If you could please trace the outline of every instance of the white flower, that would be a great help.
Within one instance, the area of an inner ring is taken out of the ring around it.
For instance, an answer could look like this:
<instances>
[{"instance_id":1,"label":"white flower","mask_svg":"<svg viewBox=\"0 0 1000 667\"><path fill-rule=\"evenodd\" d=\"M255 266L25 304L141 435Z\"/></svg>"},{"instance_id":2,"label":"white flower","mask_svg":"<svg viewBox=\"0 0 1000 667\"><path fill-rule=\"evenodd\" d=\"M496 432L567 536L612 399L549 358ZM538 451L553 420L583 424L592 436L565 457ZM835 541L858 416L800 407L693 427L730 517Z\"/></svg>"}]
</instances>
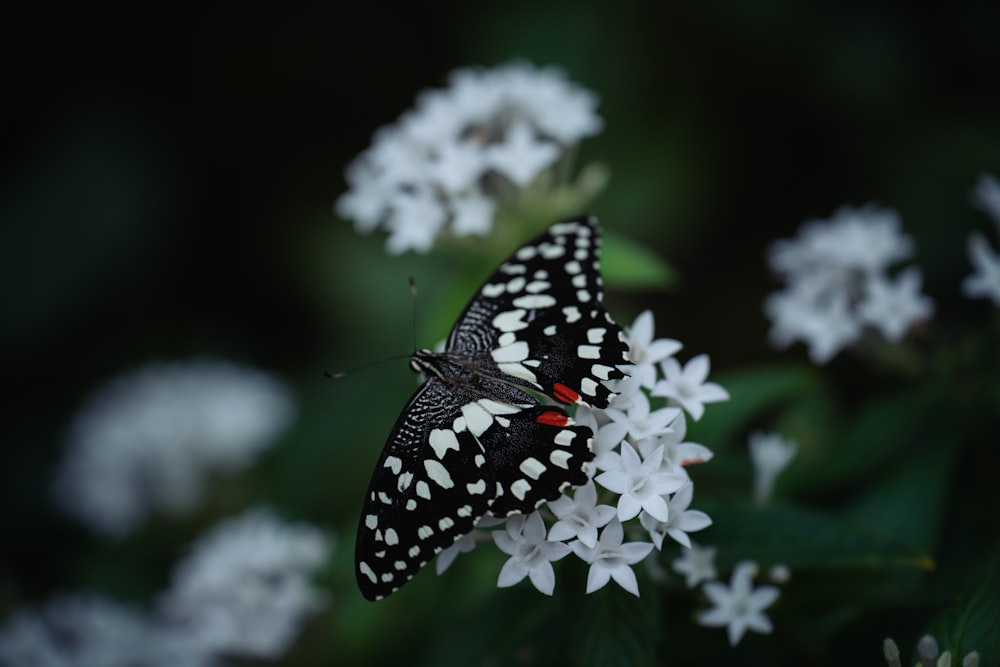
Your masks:
<instances>
[{"instance_id":1,"label":"white flower","mask_svg":"<svg viewBox=\"0 0 1000 667\"><path fill-rule=\"evenodd\" d=\"M729 588L718 582L705 583L702 590L715 607L699 615L698 622L706 627L726 626L730 644L734 646L739 642L748 629L763 633L770 633L772 629L771 621L763 611L777 599L779 592L777 588L772 586L763 586L756 589L752 589L752 578L756 570L756 565L744 562L737 565L733 572Z\"/></svg>"},{"instance_id":2,"label":"white flower","mask_svg":"<svg viewBox=\"0 0 1000 667\"><path fill-rule=\"evenodd\" d=\"M691 442L683 442L686 435L686 419L682 413L672 424L671 432L662 436L641 441L635 445L642 456L647 456L655 450L657 446L663 445L664 449L663 458L663 466L666 470L687 476L686 468L691 465L706 463L714 457L713 452L703 445Z\"/></svg>"},{"instance_id":3,"label":"white flower","mask_svg":"<svg viewBox=\"0 0 1000 667\"><path fill-rule=\"evenodd\" d=\"M769 570L768 575L771 581L781 584L787 583L792 575L790 569L787 565L781 564L774 564Z\"/></svg>"},{"instance_id":4,"label":"white flower","mask_svg":"<svg viewBox=\"0 0 1000 667\"><path fill-rule=\"evenodd\" d=\"M663 407L651 411L650 401L644 392L640 391L633 395L629 409L625 412L617 408L607 408L604 413L615 422L625 425L629 436L636 441L667 434L671 431L671 425L682 414L679 409L672 407Z\"/></svg>"},{"instance_id":5,"label":"white flower","mask_svg":"<svg viewBox=\"0 0 1000 667\"><path fill-rule=\"evenodd\" d=\"M884 338L892 342L898 342L913 324L926 320L934 313L933 301L920 293L922 278L919 267L911 266L900 273L894 281L881 277L874 278L867 283L867 289L864 297L858 305L858 313L864 321L878 329Z\"/></svg>"},{"instance_id":6,"label":"white flower","mask_svg":"<svg viewBox=\"0 0 1000 667\"><path fill-rule=\"evenodd\" d=\"M310 584L313 573L329 559L331 546L327 538L314 527L304 524L288 524L269 511L255 509L220 524L199 540L188 555L175 567L170 588L159 600L159 610L174 627L182 628L207 652L273 660L284 653L294 639L305 616L325 607L325 597Z\"/></svg>"},{"instance_id":7,"label":"white flower","mask_svg":"<svg viewBox=\"0 0 1000 667\"><path fill-rule=\"evenodd\" d=\"M485 531L473 530L460 538L451 545L440 552L435 560L435 568L438 575L443 574L460 554L470 552L476 547L477 536L483 535ZM485 515L478 520L475 525L476 529L486 528L500 525L505 523L505 519Z\"/></svg>"},{"instance_id":8,"label":"white flower","mask_svg":"<svg viewBox=\"0 0 1000 667\"><path fill-rule=\"evenodd\" d=\"M624 589L639 597L638 584L634 573L630 566L643 560L653 550L653 544L648 542L631 542L623 544L624 532L621 522L617 518L613 520L604 528L596 545L589 548L577 539L570 545L575 554L590 565L586 592L591 593L603 587L613 578Z\"/></svg>"},{"instance_id":9,"label":"white flower","mask_svg":"<svg viewBox=\"0 0 1000 667\"><path fill-rule=\"evenodd\" d=\"M990 174L983 174L978 181L973 192L973 204L989 215L997 227L1000 232L1000 181Z\"/></svg>"},{"instance_id":10,"label":"white flower","mask_svg":"<svg viewBox=\"0 0 1000 667\"><path fill-rule=\"evenodd\" d=\"M676 572L685 576L685 583L688 588L693 588L703 581L714 580L717 574L714 562L716 554L716 547L702 547L692 542L689 547L682 550L681 556L673 560L672 567Z\"/></svg>"},{"instance_id":11,"label":"white flower","mask_svg":"<svg viewBox=\"0 0 1000 667\"><path fill-rule=\"evenodd\" d=\"M77 415L69 430L65 456L56 475L54 490L58 504L96 531L111 536L125 535L155 510L177 515L188 512L202 500L211 474L236 472L249 466L262 451L272 445L294 416L294 403L287 387L270 375L219 360L152 364L119 378L96 393Z\"/></svg>"},{"instance_id":12,"label":"white flower","mask_svg":"<svg viewBox=\"0 0 1000 667\"><path fill-rule=\"evenodd\" d=\"M827 220L811 220L802 225L796 238L776 241L770 248L769 263L773 270L786 275L810 274L819 271L841 272L855 270L867 273L883 271L894 263L910 257L913 252L913 240L900 231L901 224L898 213L891 209L882 209L870 204L858 209L846 206L840 208Z\"/></svg>"},{"instance_id":13,"label":"white flower","mask_svg":"<svg viewBox=\"0 0 1000 667\"><path fill-rule=\"evenodd\" d=\"M444 549L437 556L435 562L435 570L438 575L443 574L451 565L460 554L472 552L476 545L475 532L469 532L454 542L451 546Z\"/></svg>"},{"instance_id":14,"label":"white flower","mask_svg":"<svg viewBox=\"0 0 1000 667\"><path fill-rule=\"evenodd\" d=\"M842 349L860 340L866 324L874 326L889 340L896 342L913 323L930 316L934 307L928 298L919 295L920 279L917 270L901 272L898 282L891 281L886 273L891 265L912 256L914 249L913 239L901 232L898 213L869 205L861 209L841 208L829 220L812 220L803 224L795 238L776 241L770 246L768 260L771 268L787 281L787 287L768 296L764 311L773 322L769 337L776 346L785 347L798 340L807 344L811 360L817 364L826 363Z\"/></svg>"},{"instance_id":15,"label":"white flower","mask_svg":"<svg viewBox=\"0 0 1000 667\"><path fill-rule=\"evenodd\" d=\"M608 381L607 384L616 394L611 400L610 407L623 412L627 412L631 410L637 398L647 399L645 393L641 391L642 386L639 378L628 375L626 377L616 380ZM598 411L603 415L605 411Z\"/></svg>"},{"instance_id":16,"label":"white flower","mask_svg":"<svg viewBox=\"0 0 1000 667\"><path fill-rule=\"evenodd\" d=\"M683 367L673 358L667 358L661 364L665 378L657 382L651 393L655 396L663 396L678 404L697 421L704 414L704 404L729 400L729 394L724 388L714 382L706 382L709 370L709 357L705 353L694 357Z\"/></svg>"},{"instance_id":17,"label":"white flower","mask_svg":"<svg viewBox=\"0 0 1000 667\"><path fill-rule=\"evenodd\" d=\"M749 447L751 459L754 467L754 500L759 504L765 504L770 499L777 476L784 470L794 457L797 451L796 443L786 440L776 433L767 434L759 433L752 433L749 439Z\"/></svg>"},{"instance_id":18,"label":"white flower","mask_svg":"<svg viewBox=\"0 0 1000 667\"><path fill-rule=\"evenodd\" d=\"M501 550L510 556L503 566L498 578L498 587L509 587L515 585L527 576L538 591L551 596L555 585L555 574L551 562L565 557L570 551L570 547L565 544L546 540L546 528L540 515L537 511L525 518L521 515L510 517L507 521L506 531L495 531L493 535L494 541Z\"/></svg>"},{"instance_id":19,"label":"white flower","mask_svg":"<svg viewBox=\"0 0 1000 667\"><path fill-rule=\"evenodd\" d=\"M664 537L668 535L674 540L683 546L690 547L691 543L687 533L701 530L711 525L713 520L703 511L688 509L693 498L693 484L688 482L668 499L668 517L667 521L660 521L645 511L639 514L640 524L648 531L653 542L658 550L662 550Z\"/></svg>"},{"instance_id":20,"label":"white flower","mask_svg":"<svg viewBox=\"0 0 1000 667\"><path fill-rule=\"evenodd\" d=\"M667 504L663 497L678 490L688 481L686 476L662 470L663 450L662 445L643 461L633 447L627 444L622 446L618 468L605 471L596 477L595 481L614 493L620 494L618 505L618 518L623 522L635 517L643 510L658 520L667 521L669 517Z\"/></svg>"},{"instance_id":21,"label":"white flower","mask_svg":"<svg viewBox=\"0 0 1000 667\"><path fill-rule=\"evenodd\" d=\"M554 144L536 139L530 126L525 122L517 122L510 127L504 142L490 145L487 152L486 160L489 165L505 176L517 186L522 188L530 184L540 172L554 163L560 156L560 149Z\"/></svg>"},{"instance_id":22,"label":"white flower","mask_svg":"<svg viewBox=\"0 0 1000 667\"><path fill-rule=\"evenodd\" d=\"M579 406L574 418L577 424L589 427L593 432L591 448L596 456L592 464L597 470L606 470L616 467L615 451L626 437L628 433L628 423L612 421L602 424L600 420L605 416L605 411Z\"/></svg>"},{"instance_id":23,"label":"white flower","mask_svg":"<svg viewBox=\"0 0 1000 667\"><path fill-rule=\"evenodd\" d=\"M682 344L675 340L669 339L653 339L654 333L654 319L651 310L645 310L638 315L630 327L626 331L626 336L629 346L629 358L633 366L628 370L629 375L637 381L643 387L652 388L656 381L657 364L676 353L682 348Z\"/></svg>"},{"instance_id":24,"label":"white flower","mask_svg":"<svg viewBox=\"0 0 1000 667\"><path fill-rule=\"evenodd\" d=\"M978 233L972 233L968 241L968 253L975 272L965 278L962 284L962 293L969 298L990 298L996 306L1000 307L1000 256L992 249L984 236Z\"/></svg>"},{"instance_id":25,"label":"white flower","mask_svg":"<svg viewBox=\"0 0 1000 667\"><path fill-rule=\"evenodd\" d=\"M557 499L548 503L548 507L558 519L549 530L548 540L561 541L576 538L587 547L593 547L597 542L598 535L597 529L607 524L616 514L615 508L605 504L597 505L597 492L593 481L589 481L576 489L572 499L564 495Z\"/></svg>"},{"instance_id":26,"label":"white flower","mask_svg":"<svg viewBox=\"0 0 1000 667\"><path fill-rule=\"evenodd\" d=\"M336 202L336 214L353 221L358 232L368 233L381 226L390 231L387 248L394 255L410 250L426 253L440 234L450 231L458 236L489 233L498 204L511 197L560 160L571 146L602 129L595 95L567 81L563 72L554 68L537 68L525 63L513 63L490 69L462 69L451 74L448 88L419 93L415 107L401 115L397 123L376 131L371 146L352 162L345 173L348 189Z\"/></svg>"},{"instance_id":27,"label":"white flower","mask_svg":"<svg viewBox=\"0 0 1000 667\"><path fill-rule=\"evenodd\" d=\"M825 363L841 349L859 340L864 325L850 308L849 294L858 289L842 284L839 278L834 282L818 276L799 277L787 287L768 296L765 302L765 313L773 322L768 336L776 347L787 347L799 339L809 346L810 357L817 364Z\"/></svg>"},{"instance_id":28,"label":"white flower","mask_svg":"<svg viewBox=\"0 0 1000 667\"><path fill-rule=\"evenodd\" d=\"M129 607L94 594L75 594L56 597L39 610L22 610L10 617L0 632L0 663L6 665L58 667L130 667L154 664L149 655L152 646L154 627L143 614Z\"/></svg>"}]
</instances>

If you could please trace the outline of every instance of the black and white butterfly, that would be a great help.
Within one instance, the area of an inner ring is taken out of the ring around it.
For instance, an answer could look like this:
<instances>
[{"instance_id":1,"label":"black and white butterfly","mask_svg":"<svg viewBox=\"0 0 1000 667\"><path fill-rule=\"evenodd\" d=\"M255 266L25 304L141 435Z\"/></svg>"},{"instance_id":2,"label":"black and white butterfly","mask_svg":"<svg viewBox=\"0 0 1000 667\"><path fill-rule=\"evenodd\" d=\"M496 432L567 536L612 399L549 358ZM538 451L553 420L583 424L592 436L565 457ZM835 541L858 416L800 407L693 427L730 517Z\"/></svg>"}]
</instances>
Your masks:
<instances>
[{"instance_id":1,"label":"black and white butterfly","mask_svg":"<svg viewBox=\"0 0 1000 667\"><path fill-rule=\"evenodd\" d=\"M586 483L585 463L593 459L590 428L576 424L561 406L542 403L525 388L565 404L576 403L604 409L613 395L604 381L625 377L617 366L628 363L625 337L602 306L602 285L599 271L600 231L596 218L583 217L558 223L515 252L480 287L454 325L442 353L420 350L411 357L411 368L427 376L397 420L374 471L359 523L356 546L356 576L362 594L373 601L395 592L438 553L469 532L484 514L499 517L531 512L544 502L556 499L567 486Z\"/></svg>"}]
</instances>

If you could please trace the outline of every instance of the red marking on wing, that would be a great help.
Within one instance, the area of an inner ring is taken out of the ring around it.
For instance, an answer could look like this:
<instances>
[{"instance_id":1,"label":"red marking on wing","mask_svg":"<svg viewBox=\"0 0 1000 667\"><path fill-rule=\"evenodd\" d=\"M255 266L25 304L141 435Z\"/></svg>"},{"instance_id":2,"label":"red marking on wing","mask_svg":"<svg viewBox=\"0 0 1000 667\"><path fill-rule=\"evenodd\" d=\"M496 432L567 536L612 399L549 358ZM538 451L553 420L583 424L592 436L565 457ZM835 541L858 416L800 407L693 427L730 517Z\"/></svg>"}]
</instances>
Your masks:
<instances>
[{"instance_id":1,"label":"red marking on wing","mask_svg":"<svg viewBox=\"0 0 1000 667\"><path fill-rule=\"evenodd\" d=\"M556 399L564 403L574 403L578 401L580 397L580 394L562 383L555 383L553 386L553 392Z\"/></svg>"},{"instance_id":2,"label":"red marking on wing","mask_svg":"<svg viewBox=\"0 0 1000 667\"><path fill-rule=\"evenodd\" d=\"M536 421L539 423L552 426L564 426L569 423L569 417L557 411L550 410L541 413L536 417Z\"/></svg>"}]
</instances>

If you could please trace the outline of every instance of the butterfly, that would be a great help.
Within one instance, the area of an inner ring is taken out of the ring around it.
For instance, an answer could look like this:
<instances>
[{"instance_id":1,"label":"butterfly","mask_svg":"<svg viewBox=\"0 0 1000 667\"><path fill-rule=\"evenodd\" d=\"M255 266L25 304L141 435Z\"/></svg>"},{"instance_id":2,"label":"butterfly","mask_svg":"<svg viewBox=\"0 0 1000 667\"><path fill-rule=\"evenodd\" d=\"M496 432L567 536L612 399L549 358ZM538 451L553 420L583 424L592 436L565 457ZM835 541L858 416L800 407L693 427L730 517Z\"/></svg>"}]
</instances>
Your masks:
<instances>
[{"instance_id":1,"label":"butterfly","mask_svg":"<svg viewBox=\"0 0 1000 667\"><path fill-rule=\"evenodd\" d=\"M586 464L593 459L591 428L577 424L560 404L605 408L614 395L606 382L625 377L619 365L628 364L628 347L621 330L604 308L599 263L601 236L597 219L586 216L554 224L532 241L519 248L486 279L455 322L442 352L419 350L411 356L410 366L426 378L402 411L391 432L375 468L360 517L356 543L356 577L362 595L376 601L396 591L437 554L471 531L483 516L503 517L532 511L545 502L559 497L564 489L587 482ZM538 395L553 399L543 404Z\"/></svg>"}]
</instances>

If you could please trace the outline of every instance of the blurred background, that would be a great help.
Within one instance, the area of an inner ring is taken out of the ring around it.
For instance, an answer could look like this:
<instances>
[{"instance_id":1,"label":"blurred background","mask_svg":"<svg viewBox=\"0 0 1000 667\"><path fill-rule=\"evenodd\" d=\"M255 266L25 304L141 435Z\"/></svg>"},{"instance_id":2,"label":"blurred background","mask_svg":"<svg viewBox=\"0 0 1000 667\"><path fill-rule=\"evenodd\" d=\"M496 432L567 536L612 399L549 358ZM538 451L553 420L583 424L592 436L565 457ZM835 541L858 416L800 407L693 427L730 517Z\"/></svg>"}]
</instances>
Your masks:
<instances>
[{"instance_id":1,"label":"blurred background","mask_svg":"<svg viewBox=\"0 0 1000 667\"><path fill-rule=\"evenodd\" d=\"M987 218L969 205L969 192L981 172L1000 173L1000 4L981 0L926 5L859 2L513 2L438 5L215 3L188 9L172 3L16 8L4 20L4 168L0 202L5 404L0 462L4 544L0 558L0 615L60 592L85 588L142 604L163 587L184 546L219 517L261 501L337 536L336 558L322 579L333 595L329 612L313 620L284 664L398 664L402 656L428 664L448 664L450 633L475 643L475 629L501 618L518 647L518 617L541 596L522 585L486 611L501 555L468 564L451 581L426 574L413 581L411 595L373 605L362 600L353 583L353 534L371 467L415 380L400 360L329 382L322 374L412 350L409 275L419 286L417 345L431 346L447 334L448 317L421 316L448 290L447 271L432 255L386 256L381 233L362 237L332 213L347 163L369 144L373 130L398 118L421 89L443 86L451 69L523 59L563 67L571 80L599 94L605 131L581 144L580 163L600 161L612 179L591 208L604 225L654 248L679 274L671 290L609 291L607 305L624 325L645 307L655 310L658 335L680 339L690 354L710 353L714 378L761 363L806 361L801 344L779 353L768 346L762 299L777 286L764 264L767 243L791 235L805 218L829 216L839 205L873 202L899 210L942 325L957 330L991 321L992 305L961 299L958 284L970 271L964 245L971 230L988 231ZM49 488L72 416L98 386L146 361L222 357L268 371L289 383L298 401L298 419L280 443L244 476L219 481L204 510L183 521L155 518L135 536L120 542L97 539L52 507ZM763 650L775 664L834 664L863 650L865 664L880 664L880 639L895 632L912 643L921 624L900 614L898 623L801 634L774 654L760 639L745 651ZM824 369L846 410L881 391L846 354ZM718 646L674 664L711 664L757 653L730 653L721 631L696 630ZM487 664L546 663L536 654L490 643ZM676 611L684 631L664 628L662 642L683 642L693 626L689 606Z\"/></svg>"}]
</instances>

